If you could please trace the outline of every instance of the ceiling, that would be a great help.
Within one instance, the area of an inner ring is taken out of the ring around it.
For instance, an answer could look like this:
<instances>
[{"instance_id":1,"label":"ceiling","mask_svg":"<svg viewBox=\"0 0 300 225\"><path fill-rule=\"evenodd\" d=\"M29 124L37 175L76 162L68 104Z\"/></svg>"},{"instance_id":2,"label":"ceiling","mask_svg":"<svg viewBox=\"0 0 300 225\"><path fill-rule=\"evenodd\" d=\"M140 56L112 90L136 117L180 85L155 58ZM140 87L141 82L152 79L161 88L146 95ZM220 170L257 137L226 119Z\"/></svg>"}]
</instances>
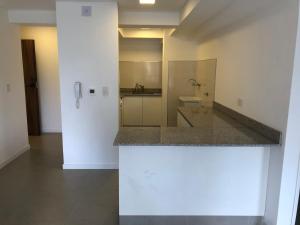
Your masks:
<instances>
[{"instance_id":1,"label":"ceiling","mask_svg":"<svg viewBox=\"0 0 300 225\"><path fill-rule=\"evenodd\" d=\"M29 9L36 10L34 9L49 10L54 10L55 8L55 0L0 0L0 7L4 7L8 9Z\"/></svg>"},{"instance_id":2,"label":"ceiling","mask_svg":"<svg viewBox=\"0 0 300 225\"><path fill-rule=\"evenodd\" d=\"M157 39L161 39L165 36L164 35L165 32L170 30L171 29L153 28L119 28L119 32L123 38L144 38Z\"/></svg>"},{"instance_id":3,"label":"ceiling","mask_svg":"<svg viewBox=\"0 0 300 225\"><path fill-rule=\"evenodd\" d=\"M139 4L139 0L118 0L119 8L121 12L119 15L119 24L125 24L129 27L134 28L141 27L145 28L154 27L158 28L167 27L161 23L164 22L177 27L172 35L183 38L198 41L203 39L210 35L215 34L222 31L236 23L238 23L244 19L250 20L253 15L256 19L260 13L264 15L266 11L270 10L274 7L282 7L286 4L286 0L199 0L156 0L156 5L142 6ZM3 6L9 9L28 9L55 10L55 4L56 0L0 0L0 7ZM161 37L161 31L146 31L122 30L124 36L144 36L150 32L152 36ZM184 12L189 9L186 17L179 17L179 11ZM77 0L86 2L93 1L117 1L115 0ZM193 5L189 3L198 3Z\"/></svg>"},{"instance_id":4,"label":"ceiling","mask_svg":"<svg viewBox=\"0 0 300 225\"><path fill-rule=\"evenodd\" d=\"M147 10L166 11L180 11L183 7L185 4L187 0L156 0L156 4L154 5L141 5L139 4L139 0L118 0L119 8L122 10L134 10L132 11L139 10Z\"/></svg>"},{"instance_id":5,"label":"ceiling","mask_svg":"<svg viewBox=\"0 0 300 225\"><path fill-rule=\"evenodd\" d=\"M149 5L145 6L139 4L139 0L117 0L119 7L120 10L130 10L135 11L133 10L144 11L178 11L182 9L185 4L187 0L156 0L156 4L154 5ZM56 0L0 0L0 7L4 7L10 9L31 9L36 10L34 9L49 10L55 10L55 4ZM116 1L114 0L93 0L96 1ZM89 0L85 1L89 2ZM80 0L83 1L85 0Z\"/></svg>"},{"instance_id":6,"label":"ceiling","mask_svg":"<svg viewBox=\"0 0 300 225\"><path fill-rule=\"evenodd\" d=\"M185 20L181 21L181 23L173 34L174 36L192 40L200 41L217 34L228 31L241 24L253 21L267 15L271 11L286 7L289 1L285 0L214 0L201 0L200 4L198 4Z\"/></svg>"}]
</instances>

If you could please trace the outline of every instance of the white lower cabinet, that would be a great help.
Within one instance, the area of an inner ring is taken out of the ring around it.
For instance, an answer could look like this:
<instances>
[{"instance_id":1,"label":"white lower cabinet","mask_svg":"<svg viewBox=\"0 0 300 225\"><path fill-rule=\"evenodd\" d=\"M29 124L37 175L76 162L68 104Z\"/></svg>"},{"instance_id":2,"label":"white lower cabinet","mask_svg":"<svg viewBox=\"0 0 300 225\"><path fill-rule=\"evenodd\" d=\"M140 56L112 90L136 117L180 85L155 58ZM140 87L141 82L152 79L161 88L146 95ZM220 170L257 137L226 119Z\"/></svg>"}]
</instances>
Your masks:
<instances>
[{"instance_id":1,"label":"white lower cabinet","mask_svg":"<svg viewBox=\"0 0 300 225\"><path fill-rule=\"evenodd\" d=\"M138 126L142 124L142 112L143 114L142 107L142 98L140 97L133 97L129 96L131 97L124 97L123 100L123 114L122 112L123 120L123 126Z\"/></svg>"},{"instance_id":2,"label":"white lower cabinet","mask_svg":"<svg viewBox=\"0 0 300 225\"><path fill-rule=\"evenodd\" d=\"M143 97L143 121L142 125L145 126L160 126L161 124L162 106L161 107L162 102L161 101L161 97Z\"/></svg>"},{"instance_id":3,"label":"white lower cabinet","mask_svg":"<svg viewBox=\"0 0 300 225\"><path fill-rule=\"evenodd\" d=\"M160 126L161 124L162 110L161 101L161 97L154 96L144 97L146 96L136 97L129 96L123 98L123 111L122 109L123 126Z\"/></svg>"},{"instance_id":4,"label":"white lower cabinet","mask_svg":"<svg viewBox=\"0 0 300 225\"><path fill-rule=\"evenodd\" d=\"M178 112L177 113L177 127L191 127L191 126L182 115Z\"/></svg>"}]
</instances>

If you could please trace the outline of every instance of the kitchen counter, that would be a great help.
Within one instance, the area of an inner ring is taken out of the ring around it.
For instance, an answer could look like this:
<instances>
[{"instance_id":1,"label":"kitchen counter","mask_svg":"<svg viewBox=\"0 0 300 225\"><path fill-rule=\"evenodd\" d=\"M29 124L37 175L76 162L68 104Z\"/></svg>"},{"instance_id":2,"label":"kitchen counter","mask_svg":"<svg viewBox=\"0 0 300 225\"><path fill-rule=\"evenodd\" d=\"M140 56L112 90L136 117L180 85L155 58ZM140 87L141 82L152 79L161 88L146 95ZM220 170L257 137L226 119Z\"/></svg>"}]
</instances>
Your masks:
<instances>
[{"instance_id":1,"label":"kitchen counter","mask_svg":"<svg viewBox=\"0 0 300 225\"><path fill-rule=\"evenodd\" d=\"M176 221L183 215L194 215L181 218L185 220L201 220L203 215L210 213L214 215L233 215L240 212L247 201L247 208L244 214L255 215L263 215L267 187L269 159L271 150L270 146L279 145L279 139L275 140L278 135L276 131L261 124L229 110L217 105L213 108L201 108L197 110L189 108L178 108L178 113L193 127L125 127L120 129L113 145L119 146L119 212L121 225L134 224L140 224L140 217L148 221L156 221L161 224L165 223L172 224L175 220L166 220L176 216ZM248 219L244 216L240 224L249 224ZM259 128L264 131L264 135L256 130L255 127ZM215 217L210 217L213 225ZM252 217L255 222L260 218ZM221 211L219 206L226 206ZM150 215L160 215L159 217ZM206 222L208 217L204 217Z\"/></svg>"},{"instance_id":2,"label":"kitchen counter","mask_svg":"<svg viewBox=\"0 0 300 225\"><path fill-rule=\"evenodd\" d=\"M142 91L135 91L135 89L127 88L121 88L120 91L120 95L121 99L123 97L140 96L155 96L159 97L162 96L162 90L160 89L145 89Z\"/></svg>"},{"instance_id":3,"label":"kitchen counter","mask_svg":"<svg viewBox=\"0 0 300 225\"><path fill-rule=\"evenodd\" d=\"M267 137L234 119L223 112L214 108L203 108L197 109L185 108L179 107L178 112L193 126L190 128L169 127L155 128L140 127L130 128L120 128L120 129L114 143L115 146L264 146L279 145L280 142Z\"/></svg>"}]
</instances>

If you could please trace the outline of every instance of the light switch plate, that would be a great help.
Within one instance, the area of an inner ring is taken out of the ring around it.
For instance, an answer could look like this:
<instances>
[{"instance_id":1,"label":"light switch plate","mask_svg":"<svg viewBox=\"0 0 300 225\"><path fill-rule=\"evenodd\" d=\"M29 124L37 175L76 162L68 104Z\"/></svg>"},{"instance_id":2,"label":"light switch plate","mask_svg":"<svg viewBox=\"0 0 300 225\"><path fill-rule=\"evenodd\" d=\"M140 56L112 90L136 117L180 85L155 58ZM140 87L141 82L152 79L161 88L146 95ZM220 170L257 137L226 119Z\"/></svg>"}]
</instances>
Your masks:
<instances>
[{"instance_id":1,"label":"light switch plate","mask_svg":"<svg viewBox=\"0 0 300 225\"><path fill-rule=\"evenodd\" d=\"M107 86L103 86L105 87L102 87L102 95L105 97L109 96L109 88Z\"/></svg>"},{"instance_id":2,"label":"light switch plate","mask_svg":"<svg viewBox=\"0 0 300 225\"><path fill-rule=\"evenodd\" d=\"M85 17L91 17L92 15L92 6L82 6L81 9L81 15Z\"/></svg>"},{"instance_id":3,"label":"light switch plate","mask_svg":"<svg viewBox=\"0 0 300 225\"><path fill-rule=\"evenodd\" d=\"M96 95L96 91L95 88L90 88L89 91L90 96L95 96Z\"/></svg>"},{"instance_id":4,"label":"light switch plate","mask_svg":"<svg viewBox=\"0 0 300 225\"><path fill-rule=\"evenodd\" d=\"M11 92L11 86L8 82L8 84L6 84L6 91L7 93Z\"/></svg>"}]
</instances>

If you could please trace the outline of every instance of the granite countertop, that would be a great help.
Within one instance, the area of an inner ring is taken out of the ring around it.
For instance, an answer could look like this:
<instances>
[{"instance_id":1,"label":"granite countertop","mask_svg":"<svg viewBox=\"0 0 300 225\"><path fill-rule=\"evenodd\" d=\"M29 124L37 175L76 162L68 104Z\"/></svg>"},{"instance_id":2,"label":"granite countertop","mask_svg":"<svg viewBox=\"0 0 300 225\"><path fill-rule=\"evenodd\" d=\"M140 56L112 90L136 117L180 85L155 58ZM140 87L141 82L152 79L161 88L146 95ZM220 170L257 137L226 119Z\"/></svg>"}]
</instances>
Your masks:
<instances>
[{"instance_id":1,"label":"granite countertop","mask_svg":"<svg viewBox=\"0 0 300 225\"><path fill-rule=\"evenodd\" d=\"M193 127L189 128L173 127L150 128L146 127L125 127L120 129L114 143L115 146L264 146L279 145L279 144L249 128L228 116L224 113L212 108L201 108L197 110L189 108L178 108L178 110L189 122Z\"/></svg>"},{"instance_id":2,"label":"granite countertop","mask_svg":"<svg viewBox=\"0 0 300 225\"><path fill-rule=\"evenodd\" d=\"M121 88L120 91L120 95L121 99L122 97L139 96L155 96L159 97L162 96L162 89L151 89L147 88L142 91L136 92L135 93L135 89L129 88Z\"/></svg>"}]
</instances>

